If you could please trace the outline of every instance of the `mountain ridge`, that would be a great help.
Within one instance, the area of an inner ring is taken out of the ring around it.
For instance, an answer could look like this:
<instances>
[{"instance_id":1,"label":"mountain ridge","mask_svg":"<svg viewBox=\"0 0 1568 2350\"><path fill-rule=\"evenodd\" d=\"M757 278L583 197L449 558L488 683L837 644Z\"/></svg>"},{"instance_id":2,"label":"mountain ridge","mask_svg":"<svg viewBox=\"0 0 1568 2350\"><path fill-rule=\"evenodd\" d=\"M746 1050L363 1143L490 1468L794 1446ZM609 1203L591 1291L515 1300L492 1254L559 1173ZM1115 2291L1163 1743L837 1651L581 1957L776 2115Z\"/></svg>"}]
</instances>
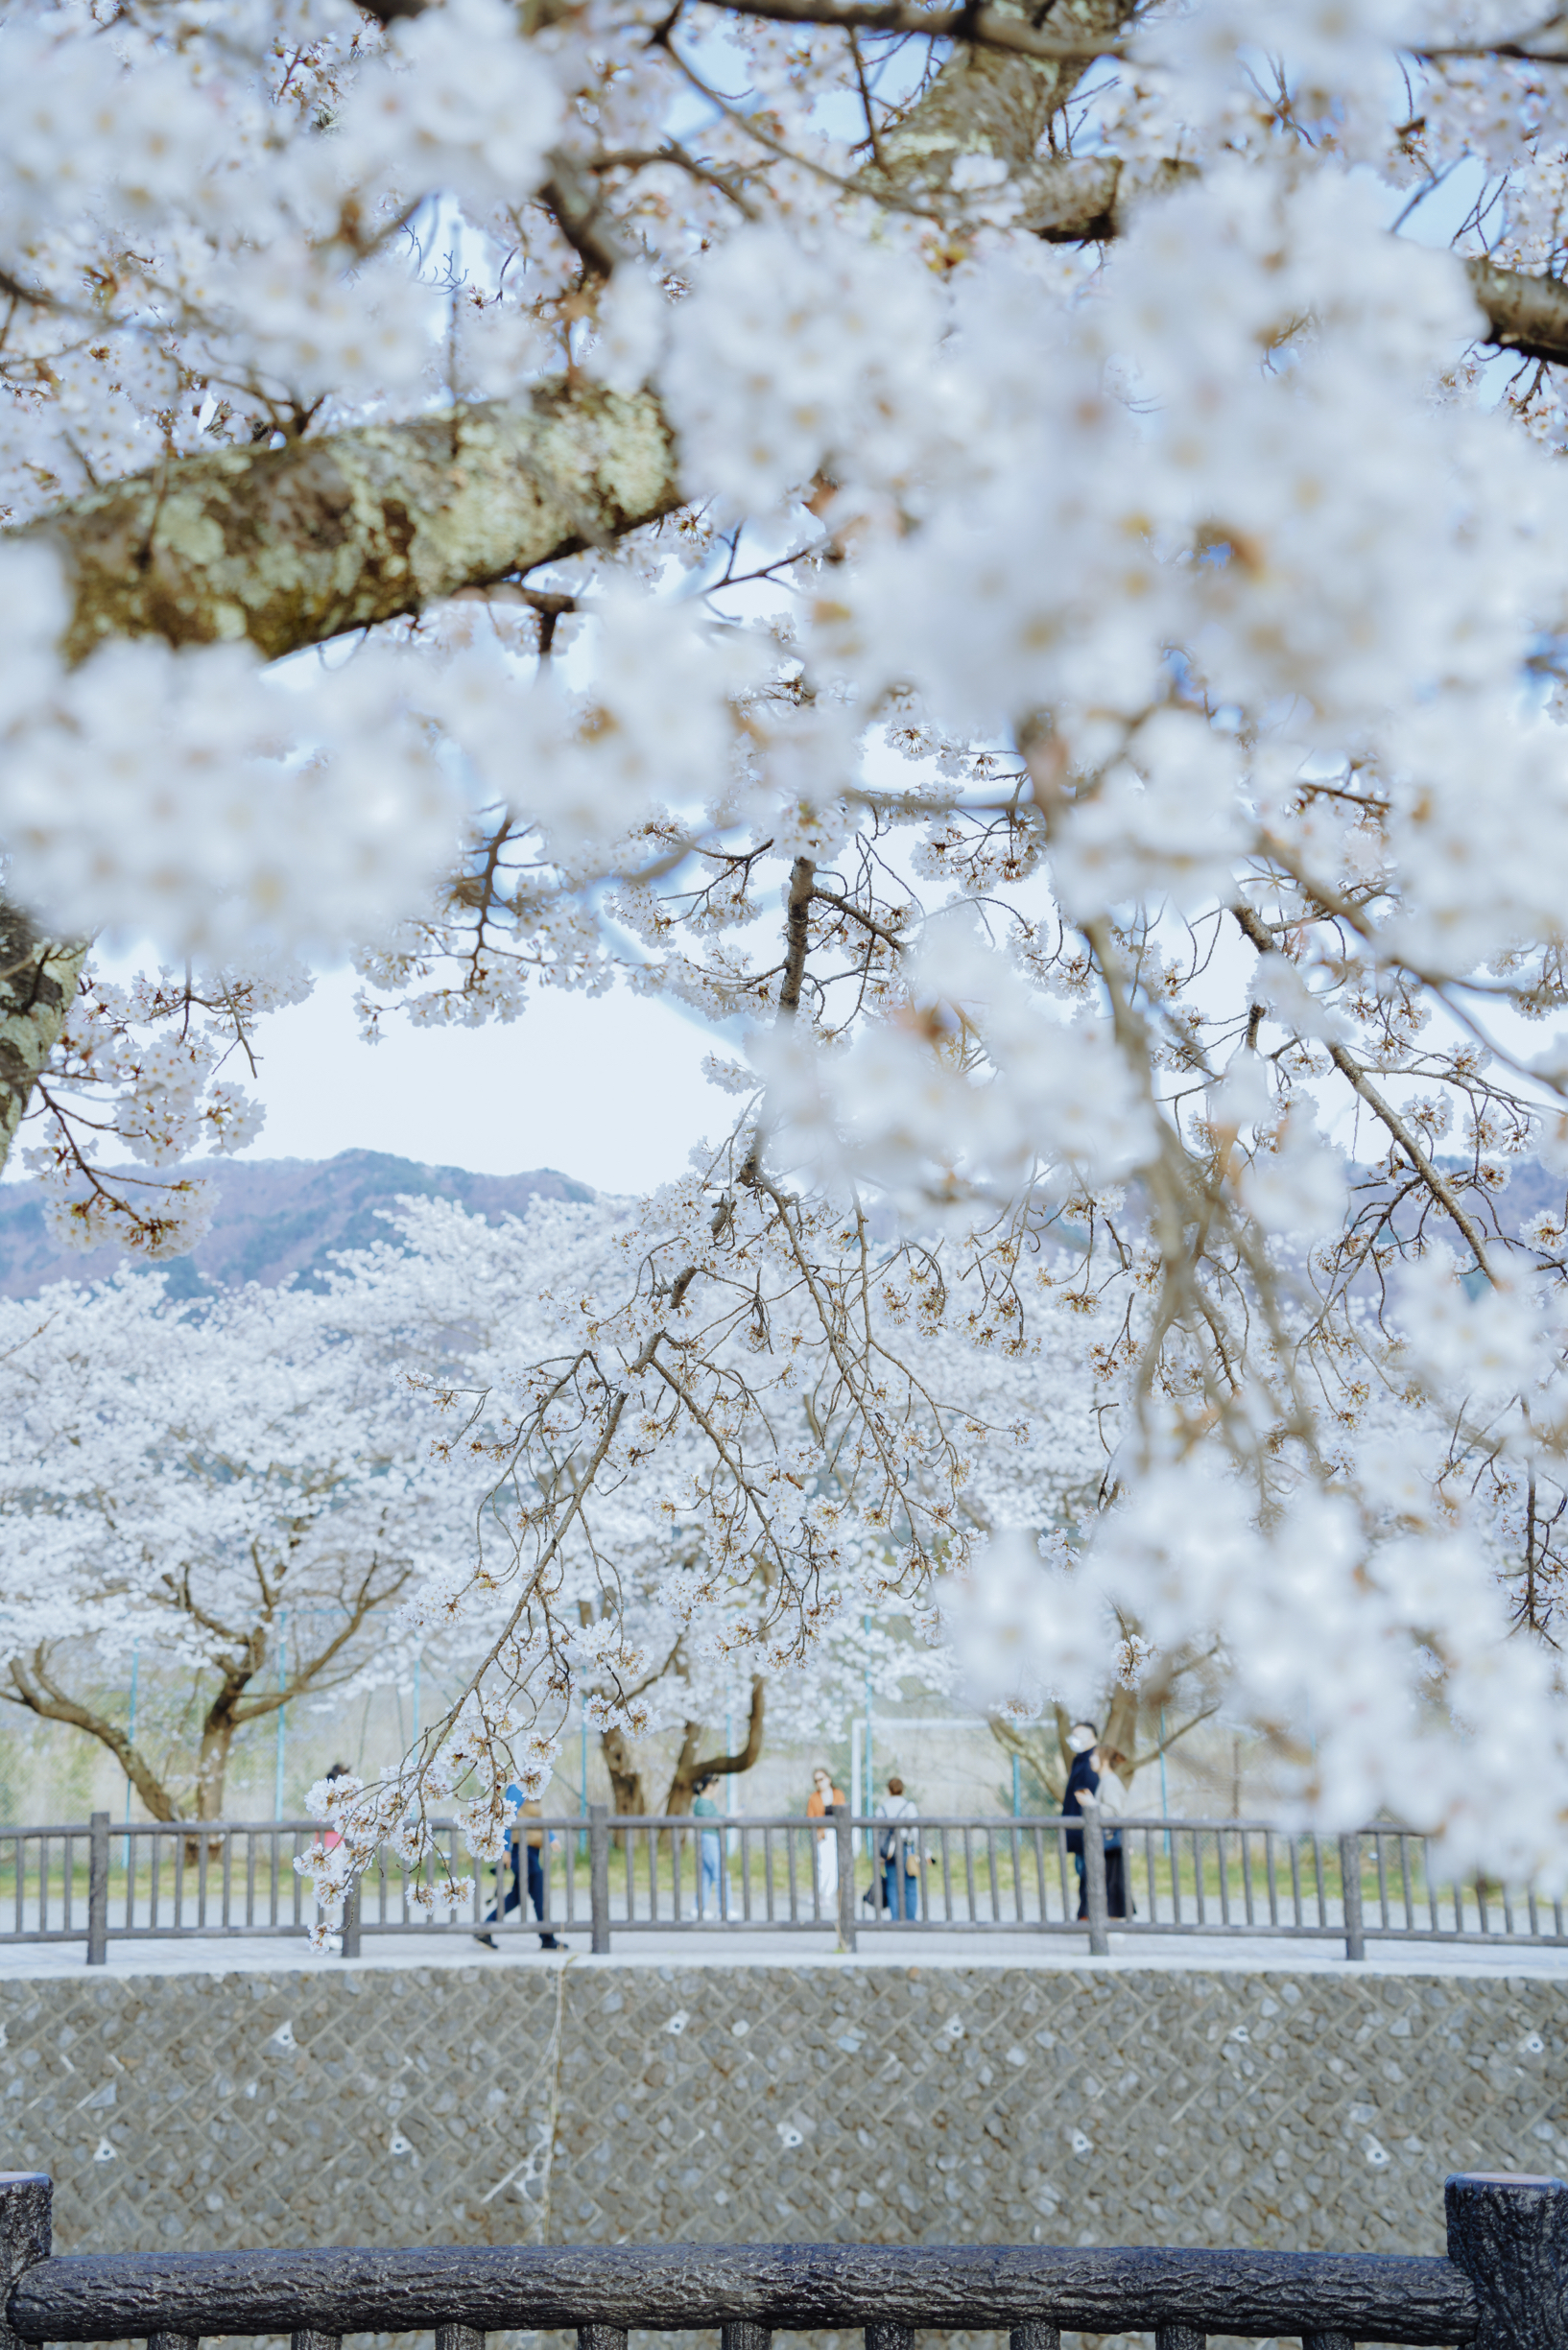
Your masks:
<instances>
[{"instance_id":1,"label":"mountain ridge","mask_svg":"<svg viewBox=\"0 0 1568 2350\"><path fill-rule=\"evenodd\" d=\"M203 1159L178 1171L217 1181L221 1195L211 1228L191 1252L162 1265L174 1295L196 1295L254 1280L265 1286L320 1282L334 1255L391 1237L379 1212L402 1197L448 1199L492 1222L509 1213L521 1215L536 1198L590 1202L597 1196L589 1187L549 1168L498 1176L406 1159L391 1153L354 1148L325 1159ZM42 1185L25 1182L0 1185L0 1294L24 1298L59 1280L89 1281L107 1277L127 1261L123 1251L107 1246L83 1253L59 1249L45 1225Z\"/></svg>"}]
</instances>

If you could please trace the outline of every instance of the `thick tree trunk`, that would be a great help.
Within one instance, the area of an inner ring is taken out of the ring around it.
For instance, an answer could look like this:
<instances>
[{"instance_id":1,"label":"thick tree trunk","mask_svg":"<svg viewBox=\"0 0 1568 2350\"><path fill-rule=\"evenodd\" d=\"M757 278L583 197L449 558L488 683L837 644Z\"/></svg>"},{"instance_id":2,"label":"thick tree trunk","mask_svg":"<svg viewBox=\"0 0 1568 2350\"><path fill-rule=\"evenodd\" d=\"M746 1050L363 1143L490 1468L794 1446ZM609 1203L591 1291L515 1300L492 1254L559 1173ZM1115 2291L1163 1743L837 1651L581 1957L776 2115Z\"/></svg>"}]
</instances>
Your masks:
<instances>
[{"instance_id":1,"label":"thick tree trunk","mask_svg":"<svg viewBox=\"0 0 1568 2350\"><path fill-rule=\"evenodd\" d=\"M648 1808L644 1779L632 1746L619 1728L611 1728L601 1731L601 1746L611 1783L613 1810L617 1816L648 1816Z\"/></svg>"},{"instance_id":2,"label":"thick tree trunk","mask_svg":"<svg viewBox=\"0 0 1568 2350\"><path fill-rule=\"evenodd\" d=\"M203 1726L196 1777L194 1816L202 1821L222 1820L228 1765L236 1727L232 1707L221 1699L210 1709Z\"/></svg>"},{"instance_id":3,"label":"thick tree trunk","mask_svg":"<svg viewBox=\"0 0 1568 2350\"><path fill-rule=\"evenodd\" d=\"M740 1753L724 1752L703 1757L699 1753L704 1726L688 1721L665 1805L666 1816L680 1816L689 1815L697 1787L709 1774L725 1775L746 1771L754 1767L762 1752L765 1707L765 1688L760 1676L753 1679L747 1740Z\"/></svg>"}]
</instances>

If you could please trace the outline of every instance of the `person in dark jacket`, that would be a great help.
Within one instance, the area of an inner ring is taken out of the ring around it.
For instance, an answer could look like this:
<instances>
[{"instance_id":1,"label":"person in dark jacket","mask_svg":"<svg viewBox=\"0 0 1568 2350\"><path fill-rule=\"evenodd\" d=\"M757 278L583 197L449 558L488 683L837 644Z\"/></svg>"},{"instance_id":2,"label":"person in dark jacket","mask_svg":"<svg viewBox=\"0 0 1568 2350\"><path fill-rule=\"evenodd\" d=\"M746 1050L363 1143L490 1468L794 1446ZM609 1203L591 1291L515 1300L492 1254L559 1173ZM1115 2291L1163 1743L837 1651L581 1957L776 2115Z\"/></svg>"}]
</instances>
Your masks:
<instances>
[{"instance_id":1,"label":"person in dark jacket","mask_svg":"<svg viewBox=\"0 0 1568 2350\"><path fill-rule=\"evenodd\" d=\"M1092 1795L1099 1788L1099 1773L1095 1767L1095 1757L1100 1734L1096 1725L1082 1721L1072 1725L1067 1742L1074 1755L1061 1806L1064 1816L1081 1816L1081 1795L1086 1792ZM1067 1847L1074 1859L1079 1884L1078 1916L1081 1919L1086 1916L1086 1898L1084 1888L1083 1835L1081 1829L1067 1831Z\"/></svg>"}]
</instances>

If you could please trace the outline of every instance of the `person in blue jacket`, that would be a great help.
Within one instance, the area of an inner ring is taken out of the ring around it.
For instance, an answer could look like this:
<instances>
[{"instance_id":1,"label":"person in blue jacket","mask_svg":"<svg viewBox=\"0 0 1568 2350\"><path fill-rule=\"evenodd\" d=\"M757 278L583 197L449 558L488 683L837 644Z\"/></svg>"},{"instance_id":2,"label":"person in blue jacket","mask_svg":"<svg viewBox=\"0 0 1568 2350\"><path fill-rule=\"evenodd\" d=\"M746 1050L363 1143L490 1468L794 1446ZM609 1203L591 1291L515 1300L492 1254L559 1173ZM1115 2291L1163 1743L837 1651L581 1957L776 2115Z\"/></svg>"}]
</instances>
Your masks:
<instances>
[{"instance_id":1,"label":"person in blue jacket","mask_svg":"<svg viewBox=\"0 0 1568 2350\"><path fill-rule=\"evenodd\" d=\"M508 1833L511 1863L511 1884L502 1906L499 1901L501 1867L497 1869L498 1904L487 1913L486 1925L522 1906L521 1856L526 1851L528 1894L537 1920L543 1924L545 1911L543 1866L544 1829L538 1828L523 1829L523 1820L542 1818L542 1807L537 1800L526 1800L519 1786L510 1783L505 1791L507 1798L517 1810ZM557 1950L564 1947L552 1931L540 1934L540 1949ZM474 1937L484 1946L494 1951L500 1948L492 1935L482 1932Z\"/></svg>"}]
</instances>

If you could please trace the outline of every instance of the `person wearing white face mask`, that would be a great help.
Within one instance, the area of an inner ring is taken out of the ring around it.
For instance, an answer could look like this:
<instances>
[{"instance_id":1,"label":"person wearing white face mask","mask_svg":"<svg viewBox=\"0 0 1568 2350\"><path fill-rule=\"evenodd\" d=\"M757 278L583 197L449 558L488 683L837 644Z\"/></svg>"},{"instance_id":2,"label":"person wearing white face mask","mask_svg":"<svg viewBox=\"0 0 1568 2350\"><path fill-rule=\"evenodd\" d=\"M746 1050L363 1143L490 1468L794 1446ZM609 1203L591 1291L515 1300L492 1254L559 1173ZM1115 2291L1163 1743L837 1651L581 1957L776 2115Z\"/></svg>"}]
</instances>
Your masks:
<instances>
[{"instance_id":1,"label":"person wearing white face mask","mask_svg":"<svg viewBox=\"0 0 1568 2350\"><path fill-rule=\"evenodd\" d=\"M1066 1744L1073 1757L1061 1805L1063 1816L1080 1817L1084 1795L1091 1795L1099 1784L1095 1758L1099 1735L1097 1725L1082 1721L1072 1725ZM1066 1838L1066 1849L1073 1859L1079 1885L1078 1917L1081 1920L1086 1914L1084 1888L1083 1835L1081 1829L1069 1829Z\"/></svg>"}]
</instances>

